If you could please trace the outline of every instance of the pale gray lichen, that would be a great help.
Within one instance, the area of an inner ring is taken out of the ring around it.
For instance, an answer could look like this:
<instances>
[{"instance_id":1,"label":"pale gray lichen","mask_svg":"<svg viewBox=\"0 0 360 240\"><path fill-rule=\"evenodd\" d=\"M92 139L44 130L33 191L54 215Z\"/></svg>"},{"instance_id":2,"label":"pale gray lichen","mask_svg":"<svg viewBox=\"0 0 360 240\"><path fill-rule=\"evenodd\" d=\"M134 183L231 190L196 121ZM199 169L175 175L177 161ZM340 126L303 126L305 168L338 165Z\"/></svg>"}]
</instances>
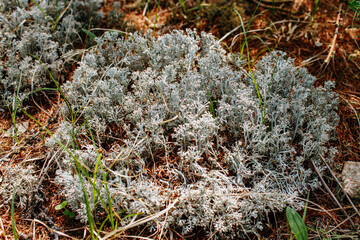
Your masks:
<instances>
[{"instance_id":1,"label":"pale gray lichen","mask_svg":"<svg viewBox=\"0 0 360 240\"><path fill-rule=\"evenodd\" d=\"M1 167L1 175L0 192L1 206L10 204L13 198L14 198L17 207L23 209L26 207L29 202L32 192L38 179L36 177L34 168L31 166L23 166L17 165L3 164Z\"/></svg>"},{"instance_id":2,"label":"pale gray lichen","mask_svg":"<svg viewBox=\"0 0 360 240\"><path fill-rule=\"evenodd\" d=\"M82 26L87 28L90 20L94 23L98 22L101 18L103 14L98 11L101 6L102 0L73 1L65 0L54 1L40 0L34 5L32 1L4 0L0 0L0 62L1 66L0 93L2 96L0 100L0 111L4 111L9 106L13 108L14 97L18 88L20 89L18 99L18 103L30 92L51 85L52 81L46 69L47 67L53 76L58 81L62 81L61 73L64 69L64 62L63 55L74 49L76 44L81 42L80 36Z\"/></svg>"},{"instance_id":3,"label":"pale gray lichen","mask_svg":"<svg viewBox=\"0 0 360 240\"><path fill-rule=\"evenodd\" d=\"M335 150L328 146L338 121L337 109L337 95L330 91L334 84L327 81L323 87L314 88L315 79L303 68L295 67L292 59L286 57L284 53L275 51L268 54L260 60L253 70L253 75L258 87L258 95L251 75L240 67L242 63L236 55L226 55L219 42L210 34L197 35L195 31L187 30L186 34L178 30L155 39L150 33L143 35L136 33L123 38L114 33L107 33L97 40L99 44L84 56L71 82L67 82L63 87L73 112L80 112L94 133L98 147L105 141L109 142L109 133L119 140L114 146L102 146L110 149L101 162L104 167L98 174L100 180L102 171L108 172L106 182L113 201L113 207L118 210L126 209L127 213L143 213L142 216L161 211L176 198L180 201L163 217L157 219L157 224L169 231L173 230L186 234L199 227L221 238L237 238L262 229L262 222L269 212L283 210L287 205L299 210L303 204L297 198L320 184L309 166L310 158L322 169L319 153L332 162ZM77 218L87 221L81 193L70 189L75 184L79 185L79 180L71 172L71 164L67 170L58 171L57 180L74 211L80 212ZM95 160L95 147L81 150L72 149L79 156L90 149ZM106 199L105 190L102 186L98 193ZM65 114L69 114L69 109L64 108Z\"/></svg>"}]
</instances>

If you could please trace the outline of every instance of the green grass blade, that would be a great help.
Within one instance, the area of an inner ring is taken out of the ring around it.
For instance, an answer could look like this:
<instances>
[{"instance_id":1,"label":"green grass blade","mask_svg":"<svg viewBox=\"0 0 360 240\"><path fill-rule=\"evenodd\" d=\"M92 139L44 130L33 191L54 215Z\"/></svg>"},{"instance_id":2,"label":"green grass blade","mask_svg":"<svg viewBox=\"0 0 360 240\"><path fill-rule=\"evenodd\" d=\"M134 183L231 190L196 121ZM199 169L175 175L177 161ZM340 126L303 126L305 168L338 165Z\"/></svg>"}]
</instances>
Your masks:
<instances>
[{"instance_id":1,"label":"green grass blade","mask_svg":"<svg viewBox=\"0 0 360 240\"><path fill-rule=\"evenodd\" d=\"M154 37L155 35L156 26L158 15L160 4L160 0L158 0L157 8L154 22L153 35Z\"/></svg>"},{"instance_id":2,"label":"green grass blade","mask_svg":"<svg viewBox=\"0 0 360 240\"><path fill-rule=\"evenodd\" d=\"M16 141L16 137L9 132L1 128L0 127L0 131L7 135L8 135Z\"/></svg>"},{"instance_id":3,"label":"green grass blade","mask_svg":"<svg viewBox=\"0 0 360 240\"><path fill-rule=\"evenodd\" d=\"M93 218L91 209L90 204L85 187L81 174L77 168L75 168L76 174L78 175L81 185L84 197L86 207L86 211L88 219L90 230L91 239L95 239L95 234L94 236L95 229L95 225L94 220Z\"/></svg>"},{"instance_id":4,"label":"green grass blade","mask_svg":"<svg viewBox=\"0 0 360 240\"><path fill-rule=\"evenodd\" d=\"M63 99L64 99L67 106L69 110L70 114L72 118L72 122L74 120L73 118L73 114L71 106L64 93L60 87L58 83L54 78L50 71L46 66L41 60L41 59L34 55L30 53L27 53L31 56L38 60L45 68L49 74L52 80L56 86L56 87Z\"/></svg>"},{"instance_id":5,"label":"green grass blade","mask_svg":"<svg viewBox=\"0 0 360 240\"><path fill-rule=\"evenodd\" d=\"M307 196L307 202L306 200L304 211L302 219L303 217L303 221L305 221L305 219L307 211L308 203L309 201L310 191L309 189Z\"/></svg>"},{"instance_id":6,"label":"green grass blade","mask_svg":"<svg viewBox=\"0 0 360 240\"><path fill-rule=\"evenodd\" d=\"M90 31L86 29L82 28L81 30L86 33L88 37L90 37L91 40L95 41L96 37L96 35Z\"/></svg>"},{"instance_id":7,"label":"green grass blade","mask_svg":"<svg viewBox=\"0 0 360 240\"><path fill-rule=\"evenodd\" d=\"M40 6L35 0L32 0L32 1L39 9L51 24L52 24L52 21L50 21L50 18Z\"/></svg>"},{"instance_id":8,"label":"green grass blade","mask_svg":"<svg viewBox=\"0 0 360 240\"><path fill-rule=\"evenodd\" d=\"M15 214L15 210L14 203L15 199L16 191L15 191L12 198L11 205L11 213L12 229L13 235L15 240L19 239L18 238L16 229Z\"/></svg>"},{"instance_id":9,"label":"green grass blade","mask_svg":"<svg viewBox=\"0 0 360 240\"><path fill-rule=\"evenodd\" d=\"M210 93L207 88L207 92L210 104L210 112L213 118L215 119L216 117L215 113L214 104L213 104L214 102L211 98Z\"/></svg>"},{"instance_id":10,"label":"green grass blade","mask_svg":"<svg viewBox=\"0 0 360 240\"><path fill-rule=\"evenodd\" d=\"M95 226L88 197L84 186L84 182L82 177L81 174L82 172L88 179L90 178L88 172L82 167L80 163L76 157L64 144L54 137L50 130L49 130L43 125L35 118L28 113L23 109L20 110L31 119L34 121L52 137L63 150L67 152L74 162L74 169L79 178L84 196L86 208L86 211L88 219L90 229L91 239L95 239L94 230L95 232Z\"/></svg>"},{"instance_id":11,"label":"green grass blade","mask_svg":"<svg viewBox=\"0 0 360 240\"><path fill-rule=\"evenodd\" d=\"M254 84L259 101L260 109L261 109L262 121L264 125L265 119L265 114L263 105L263 101L261 96L260 91L258 86L254 75L252 71L252 68L250 58L249 48L247 40L247 31L249 31L245 29L244 23L241 16L239 12L235 9L235 11L239 17L242 27L244 35L244 40L247 51L248 65L249 71Z\"/></svg>"},{"instance_id":12,"label":"green grass blade","mask_svg":"<svg viewBox=\"0 0 360 240\"><path fill-rule=\"evenodd\" d=\"M39 58L34 55L30 53L27 53L31 56L38 60L45 68L49 74L52 80L56 86L56 88L59 92L61 96L64 100L69 111L71 119L72 125L72 132L73 136L76 146L80 146L79 145L75 137L75 134L73 130L75 129L75 121L76 117L74 114L70 103L66 97L64 93L60 87L58 83L53 76L50 71L46 66Z\"/></svg>"},{"instance_id":13,"label":"green grass blade","mask_svg":"<svg viewBox=\"0 0 360 240\"><path fill-rule=\"evenodd\" d=\"M20 103L18 103L19 94L21 85L22 77L22 72L21 70L19 84L17 89L16 96L14 102L13 110L12 115L12 119L14 126L14 134L17 139L17 131L16 116Z\"/></svg>"},{"instance_id":14,"label":"green grass blade","mask_svg":"<svg viewBox=\"0 0 360 240\"><path fill-rule=\"evenodd\" d=\"M92 183L93 187L93 203L95 207L96 205L97 200L96 193L96 185L97 175L97 171L99 167L99 165L101 161L102 154L100 154L102 153L98 154L98 158L96 162L96 165L94 170L93 185Z\"/></svg>"},{"instance_id":15,"label":"green grass blade","mask_svg":"<svg viewBox=\"0 0 360 240\"><path fill-rule=\"evenodd\" d=\"M65 13L69 8L72 3L73 0L71 0L69 4L67 6L61 13L57 18L55 22L53 27L53 31L56 31L58 24L60 20L63 16Z\"/></svg>"},{"instance_id":16,"label":"green grass blade","mask_svg":"<svg viewBox=\"0 0 360 240\"><path fill-rule=\"evenodd\" d=\"M321 0L316 0L315 3L314 16L317 12L318 8L320 1Z\"/></svg>"},{"instance_id":17,"label":"green grass blade","mask_svg":"<svg viewBox=\"0 0 360 240\"><path fill-rule=\"evenodd\" d=\"M19 102L16 102L17 108L16 106L16 111L18 111L22 102L23 101L29 96L34 93L39 92L37 91L50 90L55 91L58 89L50 88L42 88L32 91L24 96ZM7 131L1 128L0 127L0 131L8 135L12 138L17 142L21 142L15 134L14 135ZM6 104L8 109L11 115L12 116L14 114L9 104L7 102ZM6 101L3 95L4 102L6 102ZM13 117L12 117L12 121L14 120ZM16 125L16 122L15 123Z\"/></svg>"},{"instance_id":18,"label":"green grass blade","mask_svg":"<svg viewBox=\"0 0 360 240\"><path fill-rule=\"evenodd\" d=\"M91 139L99 155L98 154L98 159L95 167L94 176L93 191L97 192L101 202L107 214L107 218L110 222L113 230L116 230L116 227L114 223L113 209L112 204L112 199L110 195L110 193L107 182L107 176L109 172L105 172L102 165L101 159L102 155L99 151L96 145L94 137L90 127L88 125L89 134L90 132ZM101 197L100 193L101 192L94 187L96 187L95 183L96 175L99 165L102 173L103 179L103 180L100 186L100 190L103 186L103 184L105 185L106 193L108 201L108 207L105 202Z\"/></svg>"},{"instance_id":19,"label":"green grass blade","mask_svg":"<svg viewBox=\"0 0 360 240\"><path fill-rule=\"evenodd\" d=\"M84 183L81 173L85 175L88 180L90 179L88 171L83 167L76 157L66 146L53 136L53 134L35 118L28 113L23 109L20 110L31 119L33 120L53 138L59 145L62 149L66 151L69 155L73 159L74 169L79 178L81 185L85 201L86 209L90 230L91 239L95 239L95 223L93 218L89 200L87 194ZM74 133L75 116L74 115L70 104L62 90L57 82L52 75L50 71L42 61L38 58L30 53L28 54L32 56L38 60L45 67L54 83L55 83L57 89L62 97L63 97L68 108L71 116L72 124L73 130L72 128L72 133ZM75 136L73 136L75 139L76 142Z\"/></svg>"},{"instance_id":20,"label":"green grass blade","mask_svg":"<svg viewBox=\"0 0 360 240\"><path fill-rule=\"evenodd\" d=\"M187 13L187 9L185 3L185 1L183 0L179 0L180 3L184 11L184 13Z\"/></svg>"}]
</instances>

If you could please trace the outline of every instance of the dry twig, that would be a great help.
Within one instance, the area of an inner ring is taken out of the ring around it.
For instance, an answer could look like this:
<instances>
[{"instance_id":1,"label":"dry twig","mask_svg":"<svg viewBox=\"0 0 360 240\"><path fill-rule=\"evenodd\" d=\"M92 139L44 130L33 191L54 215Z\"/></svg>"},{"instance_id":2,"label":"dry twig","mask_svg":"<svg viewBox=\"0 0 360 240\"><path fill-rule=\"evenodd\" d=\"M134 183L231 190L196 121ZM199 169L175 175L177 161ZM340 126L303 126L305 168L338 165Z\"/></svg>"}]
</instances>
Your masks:
<instances>
[{"instance_id":1,"label":"dry twig","mask_svg":"<svg viewBox=\"0 0 360 240\"><path fill-rule=\"evenodd\" d=\"M30 221L36 223L38 223L42 225L47 228L47 229L53 233L58 235L61 236L68 238L68 239L72 239L77 240L77 238L72 237L66 234L56 230L52 228L51 228L41 221L37 219L25 219L26 221Z\"/></svg>"},{"instance_id":2,"label":"dry twig","mask_svg":"<svg viewBox=\"0 0 360 240\"><path fill-rule=\"evenodd\" d=\"M125 231L129 229L146 223L152 221L161 216L169 211L175 206L178 201L178 199L177 198L174 202L165 209L155 214L151 215L148 216L131 223L112 232L106 235L103 239L104 240L116 237L117 236Z\"/></svg>"},{"instance_id":3,"label":"dry twig","mask_svg":"<svg viewBox=\"0 0 360 240\"><path fill-rule=\"evenodd\" d=\"M341 2L340 1L337 18L335 24L336 28L335 30L333 39L331 45L330 50L327 57L324 62L322 69L325 69L328 65L330 61L331 56L335 55L334 54L337 37L339 33L339 29L341 18L342 7L343 3Z\"/></svg>"}]
</instances>

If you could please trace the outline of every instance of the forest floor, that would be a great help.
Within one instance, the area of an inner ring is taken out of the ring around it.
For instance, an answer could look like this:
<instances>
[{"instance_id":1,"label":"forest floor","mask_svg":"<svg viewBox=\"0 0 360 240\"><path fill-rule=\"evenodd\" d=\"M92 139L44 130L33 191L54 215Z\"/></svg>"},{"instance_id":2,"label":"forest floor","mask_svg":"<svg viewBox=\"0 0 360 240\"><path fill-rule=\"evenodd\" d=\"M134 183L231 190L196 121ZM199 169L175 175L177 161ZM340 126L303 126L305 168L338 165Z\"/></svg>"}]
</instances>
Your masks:
<instances>
[{"instance_id":1,"label":"forest floor","mask_svg":"<svg viewBox=\"0 0 360 240\"><path fill-rule=\"evenodd\" d=\"M344 3L337 1L320 1L317 9L313 0L275 1L265 0L260 3L255 0L224 1L220 0L202 1L207 3L200 7L195 0L185 1L185 6L180 5L182 1L159 1L160 5L155 1L136 1L122 0L120 10L124 15L130 31L136 30L144 32L153 29L158 36L175 29L195 28L199 32L209 32L223 41L225 47L234 52L238 52L241 48L244 38L240 20L236 11L242 16L245 26L249 27L247 35L251 60L255 61L269 49L286 51L288 55L294 58L297 65L306 67L312 75L317 77L317 86L329 80L336 82L335 92L339 95L339 110L340 122L336 132L336 140L331 143L338 148L338 153L334 163L324 177L330 191L323 186L310 194L305 223L310 229L309 236L314 239L342 237L350 237L349 233L354 232L351 220L355 226L360 227L360 217L346 198L344 193L330 173L339 174L345 161L360 162L360 124L359 120L360 108L360 47L358 43L360 30L356 27L359 23L353 11ZM84 228L80 223L55 210L55 206L64 200L58 193L58 188L48 180L48 188L42 190L46 200L42 205L46 212L36 220L29 220L23 213L15 211L16 225L20 239L34 239L31 233L36 232L36 239L69 239L65 235L83 239ZM25 142L13 149L14 142L12 138L1 135L0 140L2 151L9 152L14 162L26 159L37 161L40 169L45 165L46 149L42 140L32 139L24 134ZM29 112L39 121L50 128L58 124L55 118L59 104L56 94ZM290 239L285 213L279 213L270 218L270 222L276 221L275 225L266 224L262 233L263 239ZM12 239L12 220L10 207L1 207L0 212L0 239ZM19 120L29 132L41 131L36 123L23 115ZM105 0L101 10L107 15L112 13L114 0ZM1 116L0 127L8 130L12 125L11 119ZM178 236L173 239L205 239L200 232L190 236ZM141 227L128 231L131 236L143 231ZM353 198L353 204L360 210L360 201ZM339 200L341 207L333 201L332 194ZM104 22L104 28L113 28ZM328 228L336 225L336 229ZM68 73L70 80L72 73Z\"/></svg>"}]
</instances>

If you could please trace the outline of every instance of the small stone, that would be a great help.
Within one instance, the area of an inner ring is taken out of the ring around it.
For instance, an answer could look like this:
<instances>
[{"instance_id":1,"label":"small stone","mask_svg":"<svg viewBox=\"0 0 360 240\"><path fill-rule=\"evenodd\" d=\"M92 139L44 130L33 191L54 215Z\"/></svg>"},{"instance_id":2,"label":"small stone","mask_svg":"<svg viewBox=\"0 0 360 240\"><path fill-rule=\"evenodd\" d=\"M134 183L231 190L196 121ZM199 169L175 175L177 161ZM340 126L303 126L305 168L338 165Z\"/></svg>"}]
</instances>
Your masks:
<instances>
[{"instance_id":1,"label":"small stone","mask_svg":"<svg viewBox=\"0 0 360 240\"><path fill-rule=\"evenodd\" d=\"M343 170L341 174L342 183L345 191L348 195L355 198L356 197L360 197L360 162L348 161L347 160L344 164Z\"/></svg>"},{"instance_id":2,"label":"small stone","mask_svg":"<svg viewBox=\"0 0 360 240\"><path fill-rule=\"evenodd\" d=\"M4 137L9 137L14 136L17 134L18 135L25 133L29 127L29 122L24 122L20 123L16 123L17 125L16 124L17 129L16 130L16 134L15 133L15 129L14 126L13 126L7 130L7 131L4 135Z\"/></svg>"}]
</instances>

